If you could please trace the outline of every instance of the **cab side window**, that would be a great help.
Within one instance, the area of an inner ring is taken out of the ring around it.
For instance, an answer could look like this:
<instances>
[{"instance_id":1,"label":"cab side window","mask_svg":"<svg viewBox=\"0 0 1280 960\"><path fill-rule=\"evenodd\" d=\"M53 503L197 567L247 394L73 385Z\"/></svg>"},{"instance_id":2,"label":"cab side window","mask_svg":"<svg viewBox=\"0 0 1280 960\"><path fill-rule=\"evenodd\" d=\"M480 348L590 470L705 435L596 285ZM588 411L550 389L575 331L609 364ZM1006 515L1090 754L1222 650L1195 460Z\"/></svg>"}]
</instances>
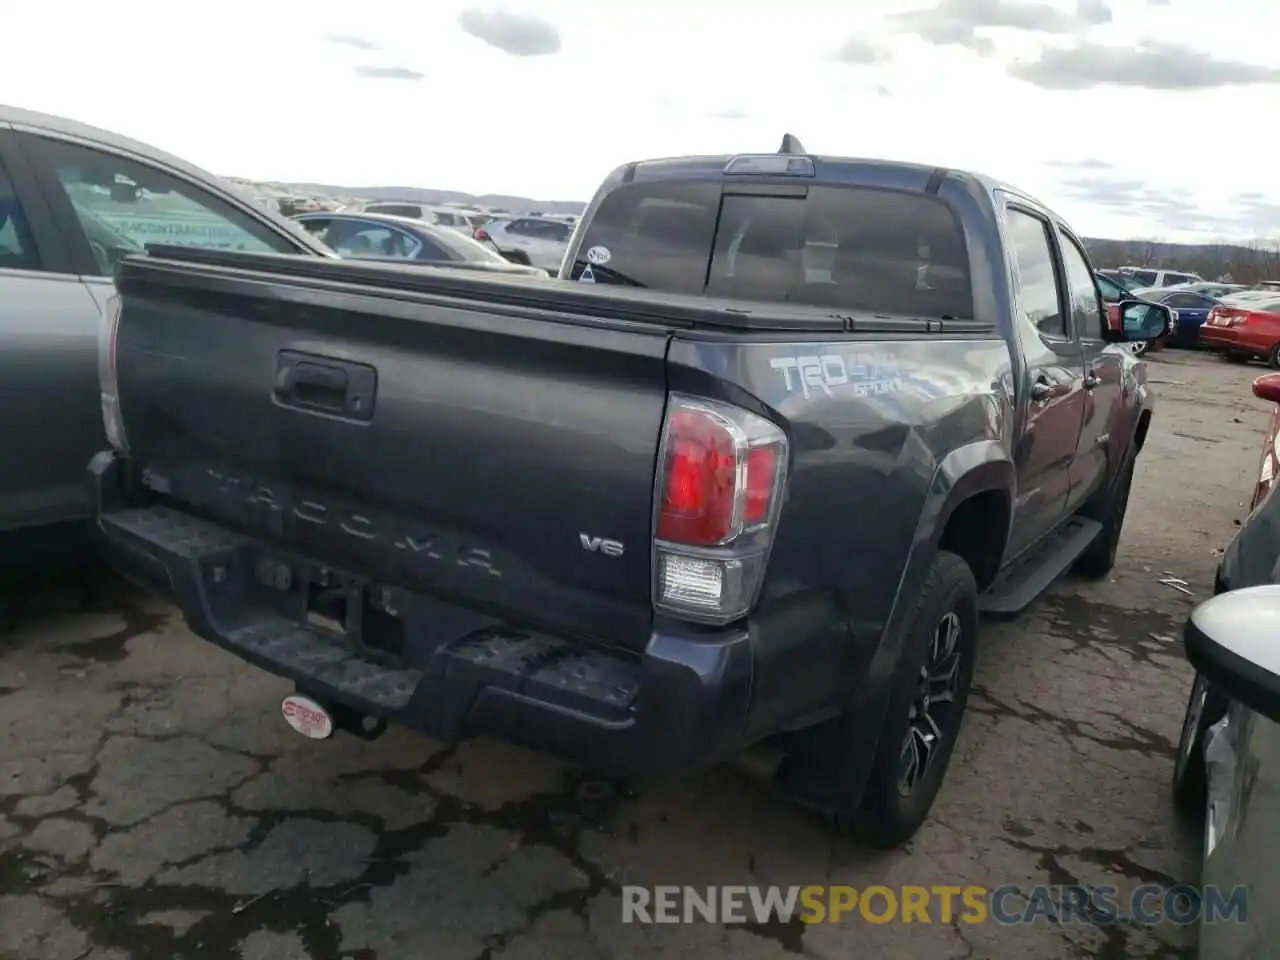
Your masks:
<instances>
[{"instance_id":1,"label":"cab side window","mask_svg":"<svg viewBox=\"0 0 1280 960\"><path fill-rule=\"evenodd\" d=\"M1083 339L1100 340L1105 323L1105 309L1098 290L1093 271L1085 254L1072 236L1060 230L1059 235L1070 307L1071 321L1076 335Z\"/></svg>"},{"instance_id":2,"label":"cab side window","mask_svg":"<svg viewBox=\"0 0 1280 960\"><path fill-rule=\"evenodd\" d=\"M43 268L26 217L7 172L0 163L0 269L28 270L37 271Z\"/></svg>"},{"instance_id":3,"label":"cab side window","mask_svg":"<svg viewBox=\"0 0 1280 960\"><path fill-rule=\"evenodd\" d=\"M116 154L66 142L41 138L37 142L38 166L50 172L80 224L101 276L110 276L120 257L153 243L260 252L299 253L301 248L288 237L206 190L153 167Z\"/></svg>"},{"instance_id":4,"label":"cab side window","mask_svg":"<svg viewBox=\"0 0 1280 960\"><path fill-rule=\"evenodd\" d=\"M1064 312L1060 304L1056 280L1056 271L1049 231L1050 225L1039 217L1015 208L1009 208L1007 212L1008 239L1012 255L1017 268L1019 297L1023 323L1033 328L1036 334L1049 339L1064 340L1070 338Z\"/></svg>"}]
</instances>

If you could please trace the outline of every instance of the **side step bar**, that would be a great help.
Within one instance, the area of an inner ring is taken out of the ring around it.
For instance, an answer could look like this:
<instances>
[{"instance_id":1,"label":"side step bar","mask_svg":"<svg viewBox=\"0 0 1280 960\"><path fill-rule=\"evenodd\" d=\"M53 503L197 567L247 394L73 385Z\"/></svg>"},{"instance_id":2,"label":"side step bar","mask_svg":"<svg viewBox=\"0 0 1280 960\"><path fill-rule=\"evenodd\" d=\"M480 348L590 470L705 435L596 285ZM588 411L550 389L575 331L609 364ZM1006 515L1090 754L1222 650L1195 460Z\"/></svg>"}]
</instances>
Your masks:
<instances>
[{"instance_id":1,"label":"side step bar","mask_svg":"<svg viewBox=\"0 0 1280 960\"><path fill-rule=\"evenodd\" d=\"M1102 532L1103 526L1096 521L1081 517L1074 517L1003 573L979 599L979 610L983 615L998 619L1012 619L1023 612L1061 578Z\"/></svg>"}]
</instances>

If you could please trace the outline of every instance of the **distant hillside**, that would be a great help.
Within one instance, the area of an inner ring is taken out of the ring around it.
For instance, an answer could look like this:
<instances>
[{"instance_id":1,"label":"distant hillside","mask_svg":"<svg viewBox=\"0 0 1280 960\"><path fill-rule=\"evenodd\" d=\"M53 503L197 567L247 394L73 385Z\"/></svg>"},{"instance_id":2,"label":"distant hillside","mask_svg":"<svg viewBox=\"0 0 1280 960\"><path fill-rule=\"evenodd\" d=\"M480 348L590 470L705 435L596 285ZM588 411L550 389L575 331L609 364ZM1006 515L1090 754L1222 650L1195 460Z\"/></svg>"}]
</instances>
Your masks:
<instances>
[{"instance_id":1,"label":"distant hillside","mask_svg":"<svg viewBox=\"0 0 1280 960\"><path fill-rule=\"evenodd\" d=\"M1280 278L1280 246L1249 246L1225 244L1181 244L1141 240L1086 239L1085 244L1092 260L1098 267L1113 267L1130 265L1183 270L1196 273L1206 279L1218 280L1227 277L1237 283L1252 283L1260 280Z\"/></svg>"},{"instance_id":2,"label":"distant hillside","mask_svg":"<svg viewBox=\"0 0 1280 960\"><path fill-rule=\"evenodd\" d=\"M581 213L586 205L585 201L539 201L523 197L495 194L474 195L457 191L437 190L413 187L347 187L309 183L284 183L281 187L307 194L375 200L402 200L433 204L455 203L490 208L500 208L518 214L534 212L569 214Z\"/></svg>"},{"instance_id":3,"label":"distant hillside","mask_svg":"<svg viewBox=\"0 0 1280 960\"><path fill-rule=\"evenodd\" d=\"M1254 282L1258 280L1280 278L1280 249L1222 244L1182 244L1141 240L1086 239L1091 259L1100 267L1130 265L1191 271L1211 280L1227 275L1237 282ZM409 200L432 204L453 203L503 209L513 213L581 213L586 204L582 201L545 201L516 196L497 194L474 195L458 191L437 190L414 187L348 187L311 183L286 183L277 185L285 189L311 195L378 200Z\"/></svg>"}]
</instances>

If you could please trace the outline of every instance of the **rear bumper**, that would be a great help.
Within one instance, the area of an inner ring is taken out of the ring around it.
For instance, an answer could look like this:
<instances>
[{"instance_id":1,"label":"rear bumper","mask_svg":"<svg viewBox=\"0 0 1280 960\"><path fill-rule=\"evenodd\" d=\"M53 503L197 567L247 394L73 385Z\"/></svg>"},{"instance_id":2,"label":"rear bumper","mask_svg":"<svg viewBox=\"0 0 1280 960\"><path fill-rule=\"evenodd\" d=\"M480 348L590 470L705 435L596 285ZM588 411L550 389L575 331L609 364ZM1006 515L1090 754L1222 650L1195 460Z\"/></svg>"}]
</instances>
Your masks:
<instances>
[{"instance_id":1,"label":"rear bumper","mask_svg":"<svg viewBox=\"0 0 1280 960\"><path fill-rule=\"evenodd\" d=\"M258 540L164 506L130 507L123 461L113 453L101 453L90 463L96 540L107 563L122 574L175 600L193 633L272 673L291 680L299 690L328 705L413 728L448 744L473 736L489 736L574 760L606 775L636 777L698 767L730 757L743 748L755 660L746 630L693 638L655 632L641 657L592 650L554 636L491 626L439 644L412 666L283 614L281 588L263 582L264 562L272 571L306 568L308 560L290 556ZM432 626L412 614L413 595L404 601L406 623L417 629ZM418 597L424 611L440 609L433 600Z\"/></svg>"},{"instance_id":2,"label":"rear bumper","mask_svg":"<svg viewBox=\"0 0 1280 960\"><path fill-rule=\"evenodd\" d=\"M1232 328L1212 326L1206 323L1201 325L1198 331L1198 341L1201 346L1213 350L1226 350L1253 351L1256 347L1244 341Z\"/></svg>"}]
</instances>

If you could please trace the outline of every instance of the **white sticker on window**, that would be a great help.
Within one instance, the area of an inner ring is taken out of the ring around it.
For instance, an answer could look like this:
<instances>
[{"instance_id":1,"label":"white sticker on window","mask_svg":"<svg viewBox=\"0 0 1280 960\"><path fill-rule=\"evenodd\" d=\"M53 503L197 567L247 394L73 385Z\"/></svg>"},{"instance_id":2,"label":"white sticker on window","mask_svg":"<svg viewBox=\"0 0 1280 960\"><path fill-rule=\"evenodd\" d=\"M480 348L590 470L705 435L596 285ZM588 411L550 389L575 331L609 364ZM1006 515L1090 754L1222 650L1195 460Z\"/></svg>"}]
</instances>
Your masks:
<instances>
[{"instance_id":1,"label":"white sticker on window","mask_svg":"<svg viewBox=\"0 0 1280 960\"><path fill-rule=\"evenodd\" d=\"M590 264L605 265L611 260L611 252L607 247L601 246L594 246L587 251L586 258Z\"/></svg>"}]
</instances>

